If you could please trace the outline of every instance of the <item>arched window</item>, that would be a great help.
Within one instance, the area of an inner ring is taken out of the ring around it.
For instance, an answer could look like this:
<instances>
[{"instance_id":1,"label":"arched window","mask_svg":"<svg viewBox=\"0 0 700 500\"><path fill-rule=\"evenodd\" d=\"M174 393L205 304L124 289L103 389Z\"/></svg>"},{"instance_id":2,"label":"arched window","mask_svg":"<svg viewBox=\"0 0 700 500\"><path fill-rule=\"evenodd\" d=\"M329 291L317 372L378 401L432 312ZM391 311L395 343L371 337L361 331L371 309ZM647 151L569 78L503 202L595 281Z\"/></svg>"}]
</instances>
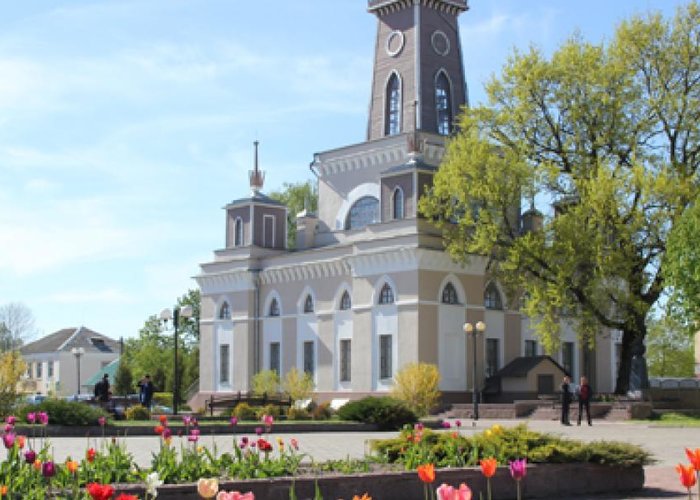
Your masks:
<instances>
[{"instance_id":1,"label":"arched window","mask_svg":"<svg viewBox=\"0 0 700 500\"><path fill-rule=\"evenodd\" d=\"M503 306L500 294L495 284L492 281L487 287L484 294L484 305L486 309L502 310Z\"/></svg>"},{"instance_id":2,"label":"arched window","mask_svg":"<svg viewBox=\"0 0 700 500\"><path fill-rule=\"evenodd\" d=\"M346 220L346 229L360 229L379 220L379 200L372 196L364 196L356 201L351 207Z\"/></svg>"},{"instance_id":3,"label":"arched window","mask_svg":"<svg viewBox=\"0 0 700 500\"><path fill-rule=\"evenodd\" d=\"M230 306L229 306L228 302L224 302L221 306L219 312L219 319L226 319L226 320L231 318Z\"/></svg>"},{"instance_id":4,"label":"arched window","mask_svg":"<svg viewBox=\"0 0 700 500\"><path fill-rule=\"evenodd\" d=\"M399 187L395 187L393 194L393 209L392 211L393 219L404 219L404 195L403 190Z\"/></svg>"},{"instance_id":5,"label":"arched window","mask_svg":"<svg viewBox=\"0 0 700 500\"><path fill-rule=\"evenodd\" d=\"M393 291L391 287L388 283L385 283L380 291L378 303L381 304L390 304L394 303L394 295Z\"/></svg>"},{"instance_id":6,"label":"arched window","mask_svg":"<svg viewBox=\"0 0 700 500\"><path fill-rule=\"evenodd\" d=\"M279 304L276 298L273 298L270 304L269 309L269 316L273 317L277 317L280 316L280 311Z\"/></svg>"},{"instance_id":7,"label":"arched window","mask_svg":"<svg viewBox=\"0 0 700 500\"><path fill-rule=\"evenodd\" d=\"M388 136L400 134L401 95L399 76L396 73L392 73L387 83L385 100L386 104L385 117L385 135Z\"/></svg>"},{"instance_id":8,"label":"arched window","mask_svg":"<svg viewBox=\"0 0 700 500\"><path fill-rule=\"evenodd\" d=\"M442 303L449 304L458 304L459 302L457 292L455 288L449 281L443 289L442 294Z\"/></svg>"},{"instance_id":9,"label":"arched window","mask_svg":"<svg viewBox=\"0 0 700 500\"><path fill-rule=\"evenodd\" d=\"M310 313L314 312L314 304L311 295L307 295L304 304L303 312L306 313Z\"/></svg>"},{"instance_id":10,"label":"arched window","mask_svg":"<svg viewBox=\"0 0 700 500\"><path fill-rule=\"evenodd\" d=\"M451 130L452 116L452 106L449 82L446 75L443 71L440 71L436 79L435 88L435 102L437 117L437 130L440 135L449 135Z\"/></svg>"},{"instance_id":11,"label":"arched window","mask_svg":"<svg viewBox=\"0 0 700 500\"><path fill-rule=\"evenodd\" d=\"M340 307L339 305L340 310L347 310L351 309L351 299L349 293L345 290L340 301Z\"/></svg>"},{"instance_id":12,"label":"arched window","mask_svg":"<svg viewBox=\"0 0 700 500\"><path fill-rule=\"evenodd\" d=\"M239 217L235 219L234 234L234 246L238 247L243 245L243 220Z\"/></svg>"}]
</instances>

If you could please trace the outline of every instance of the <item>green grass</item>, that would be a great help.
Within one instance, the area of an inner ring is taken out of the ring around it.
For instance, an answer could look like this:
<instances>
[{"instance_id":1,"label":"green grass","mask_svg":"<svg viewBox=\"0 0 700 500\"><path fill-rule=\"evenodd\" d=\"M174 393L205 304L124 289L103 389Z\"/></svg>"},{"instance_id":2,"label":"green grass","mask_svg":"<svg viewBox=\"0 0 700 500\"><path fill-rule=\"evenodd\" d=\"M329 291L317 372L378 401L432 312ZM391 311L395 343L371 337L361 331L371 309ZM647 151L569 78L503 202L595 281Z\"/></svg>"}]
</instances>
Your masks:
<instances>
[{"instance_id":1,"label":"green grass","mask_svg":"<svg viewBox=\"0 0 700 500\"><path fill-rule=\"evenodd\" d=\"M655 415L649 419L643 420L640 422L651 422L653 425L664 426L700 427L700 412L691 414L672 412L663 412Z\"/></svg>"}]
</instances>

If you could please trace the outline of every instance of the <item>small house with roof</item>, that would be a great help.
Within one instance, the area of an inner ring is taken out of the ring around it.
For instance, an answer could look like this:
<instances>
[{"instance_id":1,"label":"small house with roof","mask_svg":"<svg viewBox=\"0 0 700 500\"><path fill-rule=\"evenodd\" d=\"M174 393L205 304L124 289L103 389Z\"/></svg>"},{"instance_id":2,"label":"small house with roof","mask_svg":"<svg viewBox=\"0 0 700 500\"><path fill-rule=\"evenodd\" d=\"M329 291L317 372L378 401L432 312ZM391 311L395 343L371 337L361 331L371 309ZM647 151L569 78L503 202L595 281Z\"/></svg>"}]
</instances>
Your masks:
<instances>
[{"instance_id":1,"label":"small house with roof","mask_svg":"<svg viewBox=\"0 0 700 500\"><path fill-rule=\"evenodd\" d=\"M86 383L90 377L101 371L120 356L120 342L83 326L76 328L68 328L57 331L22 347L20 351L28 367L22 381L22 387L33 394L52 395L60 397L83 393L88 393L92 390Z\"/></svg>"}]
</instances>

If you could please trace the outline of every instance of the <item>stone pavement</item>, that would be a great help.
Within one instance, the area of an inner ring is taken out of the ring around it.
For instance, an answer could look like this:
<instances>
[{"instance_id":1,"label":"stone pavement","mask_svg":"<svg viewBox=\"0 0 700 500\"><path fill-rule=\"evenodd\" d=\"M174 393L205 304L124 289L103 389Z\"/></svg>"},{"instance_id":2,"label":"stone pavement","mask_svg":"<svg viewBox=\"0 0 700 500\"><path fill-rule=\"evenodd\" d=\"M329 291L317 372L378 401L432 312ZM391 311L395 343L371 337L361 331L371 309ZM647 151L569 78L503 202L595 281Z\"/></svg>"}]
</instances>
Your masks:
<instances>
[{"instance_id":1,"label":"stone pavement","mask_svg":"<svg viewBox=\"0 0 700 500\"><path fill-rule=\"evenodd\" d=\"M700 428L662 427L636 422L604 422L594 421L592 428L586 425L566 427L552 421L532 420L481 420L473 427L471 421L463 421L459 432L466 434L482 431L496 423L506 426L513 426L524 422L533 430L558 433L564 436L585 441L604 440L618 440L640 445L651 452L658 462L645 468L646 477L645 490L633 496L626 497L616 496L577 497L576 500L625 498L634 499L680 499L687 498L678 480L678 476L673 468L680 462L686 463L685 447L700 448ZM278 436L286 441L293 437L299 441L300 450L318 461L333 459L360 458L366 453L368 439L378 439L395 436L396 432L325 432L293 434L277 434L273 432L270 437L275 440ZM83 456L88 446L99 447L101 438L51 438L50 442L57 461L63 461L69 456L75 458ZM136 462L144 466L149 465L152 453L157 452L159 445L159 439L155 436L149 437L134 437L124 438L128 451L132 453ZM207 435L206 427L202 427L200 443L211 448L216 447L218 454L232 449L233 439L231 435ZM0 456L4 458L5 450L1 449Z\"/></svg>"}]
</instances>

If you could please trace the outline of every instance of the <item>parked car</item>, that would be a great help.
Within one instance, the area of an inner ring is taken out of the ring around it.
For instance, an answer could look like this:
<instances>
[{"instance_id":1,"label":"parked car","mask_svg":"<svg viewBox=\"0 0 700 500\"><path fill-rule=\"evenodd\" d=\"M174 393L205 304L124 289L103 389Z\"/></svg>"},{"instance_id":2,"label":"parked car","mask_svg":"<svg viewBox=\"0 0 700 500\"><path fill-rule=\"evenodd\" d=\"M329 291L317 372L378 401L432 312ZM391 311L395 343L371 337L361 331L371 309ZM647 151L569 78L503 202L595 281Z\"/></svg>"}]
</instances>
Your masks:
<instances>
[{"instance_id":1,"label":"parked car","mask_svg":"<svg viewBox=\"0 0 700 500\"><path fill-rule=\"evenodd\" d=\"M37 404L47 399L47 395L37 394L34 394L26 396L26 403L31 404Z\"/></svg>"}]
</instances>

